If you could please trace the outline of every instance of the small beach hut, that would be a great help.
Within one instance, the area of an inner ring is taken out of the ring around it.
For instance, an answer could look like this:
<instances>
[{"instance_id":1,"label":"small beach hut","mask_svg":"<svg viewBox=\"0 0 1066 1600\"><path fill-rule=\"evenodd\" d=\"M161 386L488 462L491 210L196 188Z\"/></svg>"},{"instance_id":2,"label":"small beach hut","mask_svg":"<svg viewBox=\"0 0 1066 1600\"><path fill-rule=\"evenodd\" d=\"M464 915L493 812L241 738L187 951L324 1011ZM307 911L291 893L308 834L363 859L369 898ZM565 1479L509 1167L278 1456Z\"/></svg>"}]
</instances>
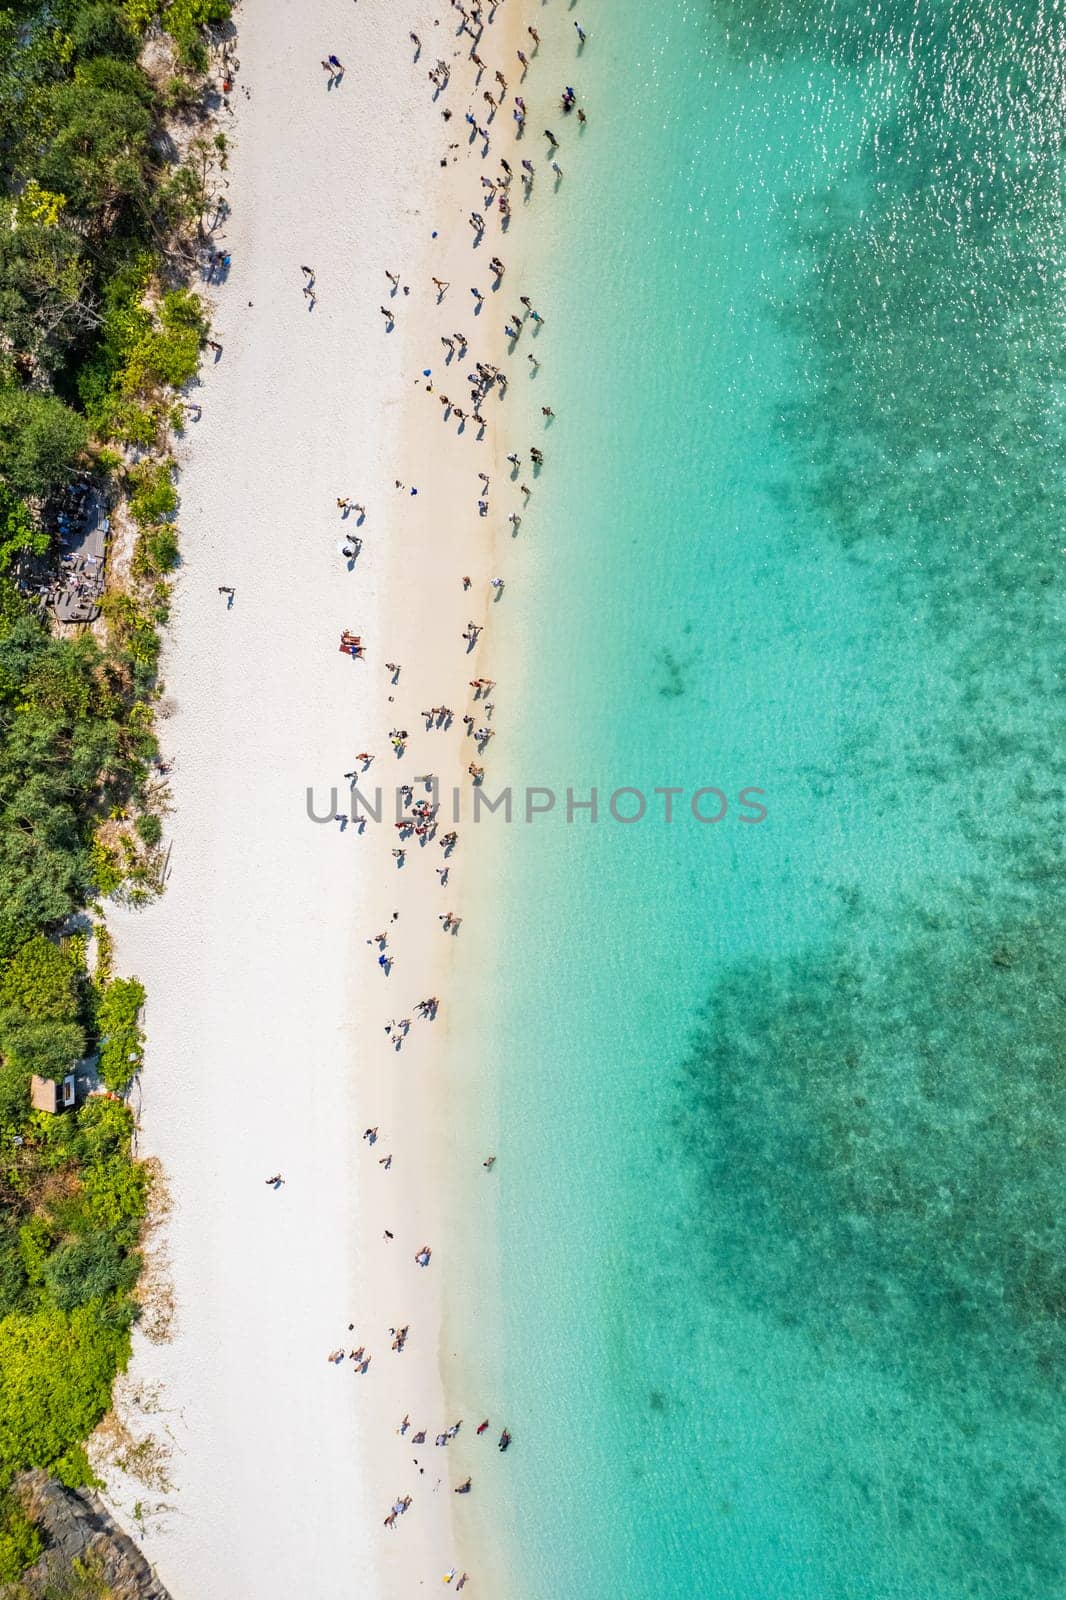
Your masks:
<instances>
[{"instance_id":1,"label":"small beach hut","mask_svg":"<svg viewBox=\"0 0 1066 1600\"><path fill-rule=\"evenodd\" d=\"M30 1081L30 1098L33 1109L51 1114L55 1114L74 1106L76 1100L75 1079L73 1074L68 1075L60 1082L33 1074Z\"/></svg>"}]
</instances>

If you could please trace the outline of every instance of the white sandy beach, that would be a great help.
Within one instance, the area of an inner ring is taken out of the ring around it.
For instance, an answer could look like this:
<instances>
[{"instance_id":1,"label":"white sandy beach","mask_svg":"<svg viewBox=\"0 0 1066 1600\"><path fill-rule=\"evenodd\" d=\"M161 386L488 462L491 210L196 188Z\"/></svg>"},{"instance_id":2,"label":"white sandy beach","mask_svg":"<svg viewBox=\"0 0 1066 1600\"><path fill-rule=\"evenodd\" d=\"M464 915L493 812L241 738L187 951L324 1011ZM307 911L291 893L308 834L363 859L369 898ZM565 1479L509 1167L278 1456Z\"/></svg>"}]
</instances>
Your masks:
<instances>
[{"instance_id":1,"label":"white sandy beach","mask_svg":"<svg viewBox=\"0 0 1066 1600\"><path fill-rule=\"evenodd\" d=\"M108 1490L176 1600L407 1595L455 1566L470 1571L470 1592L504 1594L505 1576L478 1546L478 1522L504 1494L491 1370L470 1371L448 1337L447 1308L476 1284L491 1325L494 1175L480 1164L494 1141L492 1090L457 1027L456 992L473 982L463 937L444 934L437 914L477 915L463 888L473 837L461 827L448 887L439 885L440 843L409 840L403 870L392 860L394 829L309 822L304 795L314 785L320 813L362 750L375 754L363 790L431 772L460 783L474 749L459 718L474 705L468 679L488 675L511 595L494 604L489 579L523 561L505 518L522 504L501 456L524 442L496 429L500 399L489 396L485 440L446 424L421 372L470 410L465 371L503 356L501 299L515 309L522 217L505 237L494 217L478 252L466 219L502 152L517 160L509 102L497 119L491 160L469 146L462 114L475 101L469 35L457 40L451 7L370 0L257 0L239 10L227 224L220 241L233 254L229 279L213 296L221 359L203 371L203 414L179 450L183 563L165 657L164 756L174 761L171 876L164 899L143 914L112 913L120 970L139 974L149 991L140 1150L160 1159L173 1209L161 1232L176 1308L173 1338L158 1345L139 1335L121 1409L136 1437L148 1432L170 1449L166 1493L113 1472ZM528 19L508 0L478 46L488 66L516 80L515 41ZM366 505L362 553L351 573L339 552L338 495ZM507 291L475 318L471 282L489 292L494 251L508 263ZM440 335L460 328L471 339L467 357L445 370ZM425 732L419 710L445 702L457 714L450 732ZM453 66L452 86L435 106L426 72L440 56ZM373 1359L366 1376L326 1355L362 1345ZM363 636L367 660L354 662L336 648L345 627ZM385 977L368 938L383 928L396 965ZM478 517L479 468L493 474L490 516ZM392 1501L410 1493L413 1503L391 1532L381 1526ZM396 1432L404 1413L429 1435L422 1450ZM401 1052L391 1049L386 1021L413 1019ZM331 90L320 60L333 51L347 70ZM442 998L436 1021L418 1020L414 1005L432 994ZM470 618L486 627L469 657L460 636ZM314 309L301 293L303 263L317 273ZM389 748L392 726L412 735L402 761ZM444 1450L434 1435L462 1416L463 1432ZM390 1351L389 1328L411 1327L404 1353ZM509 426L527 402L515 394L503 402ZM507 690L499 686L496 725L507 729ZM412 288L390 298L386 267ZM471 1473L475 1492L456 1499L449 1490ZM430 275L452 281L438 307ZM505 731L483 758L490 778ZM425 1271L413 1259L424 1242L434 1251ZM379 306L395 307L396 327L387 333ZM383 661L402 665L393 687ZM409 30L424 42L416 65ZM218 585L236 588L230 611Z\"/></svg>"}]
</instances>

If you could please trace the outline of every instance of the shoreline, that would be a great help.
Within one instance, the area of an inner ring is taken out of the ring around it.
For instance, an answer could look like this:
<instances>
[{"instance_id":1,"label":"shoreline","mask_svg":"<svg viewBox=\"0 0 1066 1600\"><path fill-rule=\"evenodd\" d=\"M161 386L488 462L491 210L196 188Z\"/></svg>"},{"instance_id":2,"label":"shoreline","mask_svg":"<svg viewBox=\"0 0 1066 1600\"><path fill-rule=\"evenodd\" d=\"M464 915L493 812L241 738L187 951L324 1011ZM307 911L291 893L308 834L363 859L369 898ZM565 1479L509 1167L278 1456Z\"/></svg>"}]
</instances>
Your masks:
<instances>
[{"instance_id":1,"label":"shoreline","mask_svg":"<svg viewBox=\"0 0 1066 1600\"><path fill-rule=\"evenodd\" d=\"M427 428L444 426L420 374L425 364L463 394L461 367L425 356L453 326L468 333L468 360L500 360L504 302L488 293L487 256L501 254L514 289L521 229L489 223L473 275L489 296L479 318L460 297L472 263L464 216L481 159L462 143L444 182L429 186L470 98L469 38L441 28L453 86L427 113L428 88L406 42L409 19L347 19L343 81L327 92L314 52L269 18L238 16L228 283L216 293L221 362L203 372L203 419L181 449L183 564L164 660L175 821L172 884L156 908L111 916L124 963L148 981L148 1069L143 1084L142 1147L162 1163L173 1209L159 1232L177 1306L173 1340L153 1346L140 1334L117 1407L133 1436L172 1440L154 1509L137 1480L109 1468L110 1496L179 1600L218 1580L220 1551L232 1562L231 1584L255 1593L342 1592L351 1567L373 1565L385 1594L456 1567L487 1592L505 1593L504 1565L478 1544L486 1508L488 1439L473 1439L485 1390L454 1334L475 1295L480 1330L498 1328L494 1182L479 1165L495 1137L495 1089L475 1050L479 995L464 936L446 938L434 912L482 918L488 898L470 893L461 837L443 894L425 860L391 864L392 830L311 829L302 814L303 785L365 748L400 782L423 770L465 784L465 671L488 676L508 603L491 603L505 507L477 516L479 467L496 482L519 397L512 390L480 443L450 436L426 450ZM363 158L359 189L339 225L304 193L308 158L329 208L335 187L320 140L336 94L342 141ZM361 105L382 60L404 136L402 183L381 143L364 159L382 120ZM398 994L398 1015L429 994L442 996L438 1019L414 1024L395 1061L383 1047L379 1013ZM397 1426L405 1412L429 1437L462 1415L465 1432L418 1475ZM299 65L302 166L274 115L283 83ZM367 504L355 572L344 572L337 494ZM352 1337L372 1354L368 1375L323 1369L325 1351ZM382 983L369 940L398 911L397 970ZM457 716L449 733L424 733L413 708L436 703L443 689ZM292 1462L282 1498L256 1481L264 1452ZM280 1534L286 1522L312 1528L318 1517L331 1535L295 1553ZM338 623L363 633L368 660L356 664L335 653ZM416 1502L387 1540L376 1532L391 1497L408 1492ZM494 22L491 64L513 48L517 11ZM394 769L387 735L398 707L412 738ZM381 1173L359 1134L374 1123L394 1169ZM399 1369L384 1330L391 1318L412 1328ZM313 261L320 302L306 313L298 263ZM468 657L458 636L472 617L488 631ZM420 282L434 272L453 281L442 307ZM394 332L383 336L374 297L399 307ZM296 1278L296 1294L270 1281L274 1259ZM476 1485L470 1500L444 1497L469 1472ZM288 786L243 780L262 771L298 777ZM410 1259L424 1240L435 1252L425 1274ZM233 612L215 601L218 582L235 584ZM387 267L413 287L389 300ZM380 664L386 654L402 664L395 689ZM208 1106L218 1128L196 1129L193 1112ZM429 40L433 7L421 6L415 25ZM269 1386L268 1418L254 1413L261 1382ZM225 1069L253 1072L246 1097ZM396 187L422 202L397 214ZM276 1195L261 1180L276 1169L286 1180Z\"/></svg>"}]
</instances>

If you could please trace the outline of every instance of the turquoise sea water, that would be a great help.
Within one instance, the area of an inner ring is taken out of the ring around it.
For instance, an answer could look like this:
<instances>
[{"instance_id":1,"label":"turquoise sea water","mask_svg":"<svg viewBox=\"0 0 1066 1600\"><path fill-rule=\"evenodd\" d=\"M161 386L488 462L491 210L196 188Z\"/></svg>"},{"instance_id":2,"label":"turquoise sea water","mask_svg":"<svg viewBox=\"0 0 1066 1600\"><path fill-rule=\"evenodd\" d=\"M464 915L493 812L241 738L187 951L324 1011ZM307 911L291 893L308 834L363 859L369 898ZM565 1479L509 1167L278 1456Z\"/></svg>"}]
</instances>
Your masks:
<instances>
[{"instance_id":1,"label":"turquoise sea water","mask_svg":"<svg viewBox=\"0 0 1066 1600\"><path fill-rule=\"evenodd\" d=\"M1063 1311L1061 1093L1063 1039L1061 621L1064 245L1061 173L1065 45L1062 7L1036 3L622 0L583 16L590 44L578 59L565 12L540 64L578 87L590 114L584 135L554 110L564 182L534 200L548 316L529 393L559 413L525 526L514 617L529 670L519 730L497 754L493 776L577 793L638 785L652 801L642 823L551 819L511 829L495 860L504 927L487 976L498 1002L483 1044L500 1084L505 1397L516 1441L507 1461L516 1591L530 1597L727 1597L731 1600L1051 1600L1064 1593L1062 1436L1056 1430ZM700 826L684 809L668 827L653 788L764 789L767 821Z\"/></svg>"}]
</instances>

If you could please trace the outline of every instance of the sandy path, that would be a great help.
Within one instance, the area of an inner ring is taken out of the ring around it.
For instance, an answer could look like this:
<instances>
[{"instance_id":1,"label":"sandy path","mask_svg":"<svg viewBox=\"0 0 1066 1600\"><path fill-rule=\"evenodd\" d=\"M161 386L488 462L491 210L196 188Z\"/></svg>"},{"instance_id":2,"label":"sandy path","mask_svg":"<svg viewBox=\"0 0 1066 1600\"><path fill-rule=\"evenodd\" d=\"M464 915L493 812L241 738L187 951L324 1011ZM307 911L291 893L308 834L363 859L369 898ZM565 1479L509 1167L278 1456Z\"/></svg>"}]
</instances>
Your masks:
<instances>
[{"instance_id":1,"label":"sandy path","mask_svg":"<svg viewBox=\"0 0 1066 1600\"><path fill-rule=\"evenodd\" d=\"M363 787L431 771L456 782L472 752L459 720L469 701L467 678L491 671L492 641L507 608L492 605L494 562L515 557L505 518L519 500L493 456L511 447L493 423L483 442L446 427L420 368L441 379L440 333L463 328L476 358L500 360L502 312L492 303L475 319L469 283L489 289L488 255L517 256L494 221L478 253L465 219L481 195L476 177L514 144L508 109L489 163L462 127L474 77L450 7L369 0L259 0L241 16L227 238L233 265L214 318L225 353L203 376L203 415L182 453L183 566L164 666L171 713L161 731L173 762L172 875L165 898L143 915L114 914L120 964L148 985L148 1068L143 1087L142 1148L161 1159L174 1205L164 1235L177 1308L175 1338L160 1347L138 1339L128 1392L160 1397L149 1427L171 1443L170 1493L151 1493L116 1474L111 1490L125 1511L149 1508L138 1536L178 1600L225 1594L267 1600L369 1593L405 1594L478 1548L470 1501L447 1491L495 1451L473 1438L476 1416L446 1453L431 1443L447 1422L440 1367L448 1369L451 1400L481 1406L488 1368L464 1376L446 1335L448 1298L492 1288L491 1194L479 1160L492 1136L492 1103L456 1031L464 940L442 934L438 911L464 915L462 836L448 888L437 883L440 847L412 848L402 872L391 859L392 828L310 824L304 794L314 784L321 809L360 749L377 756ZM338 553L337 494L366 504L363 553L351 574ZM383 1023L432 993L444 1000L436 1023L415 1021L401 1052L390 1050ZM492 67L512 59L518 10L506 7L479 48ZM422 1475L395 1429L405 1411L430 1434ZM434 108L425 72L439 54L454 63L453 87ZM363 1344L374 1358L367 1376L325 1360L331 1348ZM426 733L417 711L442 702L457 712L452 731ZM363 634L369 659L353 663L335 648L343 627ZM368 936L387 926L396 967L382 975ZM380 1527L391 1499L410 1492L414 1504L391 1534ZM479 466L495 475L490 518L477 516ZM488 625L476 652L467 658L459 635L470 617ZM348 70L331 91L319 60L333 50ZM402 762L388 751L392 725L412 733ZM404 1354L389 1351L388 1327L412 1326ZM318 274L314 309L301 293L303 263ZM428 281L432 271L453 284L440 308ZM455 366L440 385L470 406ZM390 300L386 266L412 286ZM412 66L409 28L423 36L423 61ZM428 1271L412 1261L423 1241L434 1247ZM379 305L396 306L396 329L387 334ZM382 1128L373 1152L360 1136L370 1123ZM384 659L402 663L399 684L389 684ZM263 1180L280 1169L286 1182L276 1193ZM230 612L217 585L236 586Z\"/></svg>"}]
</instances>

